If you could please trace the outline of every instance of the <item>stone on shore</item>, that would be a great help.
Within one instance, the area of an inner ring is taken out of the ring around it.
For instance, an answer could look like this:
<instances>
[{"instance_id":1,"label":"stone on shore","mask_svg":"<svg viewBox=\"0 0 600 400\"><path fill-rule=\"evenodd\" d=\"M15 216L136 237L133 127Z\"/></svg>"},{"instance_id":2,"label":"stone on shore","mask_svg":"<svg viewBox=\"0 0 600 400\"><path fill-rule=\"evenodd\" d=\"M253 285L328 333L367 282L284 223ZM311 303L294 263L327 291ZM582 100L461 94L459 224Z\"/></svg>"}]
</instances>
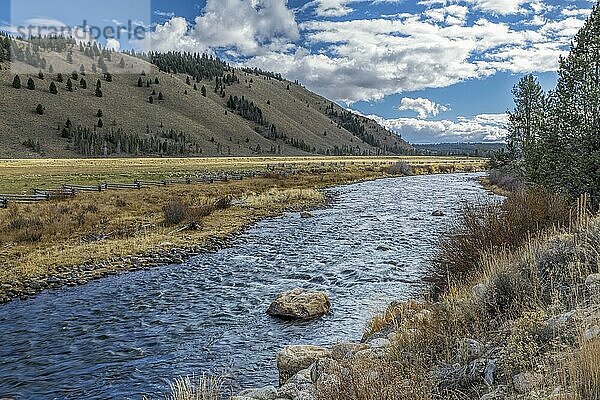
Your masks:
<instances>
[{"instance_id":1,"label":"stone on shore","mask_svg":"<svg viewBox=\"0 0 600 400\"><path fill-rule=\"evenodd\" d=\"M585 283L586 287L592 292L600 292L600 274L591 274L586 278Z\"/></svg>"},{"instance_id":2,"label":"stone on shore","mask_svg":"<svg viewBox=\"0 0 600 400\"><path fill-rule=\"evenodd\" d=\"M291 346L287 346L277 354L277 365L279 372L280 384L283 385L289 379L299 372L308 368L319 359L331 357L331 351L325 347L306 345L295 345Z\"/></svg>"},{"instance_id":3,"label":"stone on shore","mask_svg":"<svg viewBox=\"0 0 600 400\"><path fill-rule=\"evenodd\" d=\"M441 210L437 210L432 213L432 216L437 217L441 217L445 216L445 212Z\"/></svg>"},{"instance_id":4,"label":"stone on shore","mask_svg":"<svg viewBox=\"0 0 600 400\"><path fill-rule=\"evenodd\" d=\"M279 398L277 388L270 386L267 387L254 389L248 389L241 392L235 397L240 400L244 399L263 400L271 400Z\"/></svg>"},{"instance_id":5,"label":"stone on shore","mask_svg":"<svg viewBox=\"0 0 600 400\"><path fill-rule=\"evenodd\" d=\"M543 378L540 374L536 374L529 372L524 372L513 376L513 385L517 393L522 394L526 394L534 390L541 383Z\"/></svg>"},{"instance_id":6,"label":"stone on shore","mask_svg":"<svg viewBox=\"0 0 600 400\"><path fill-rule=\"evenodd\" d=\"M323 292L308 292L301 289L295 289L279 295L267 310L268 314L279 318L291 320L309 320L321 317L330 311L331 305L328 296Z\"/></svg>"}]
</instances>

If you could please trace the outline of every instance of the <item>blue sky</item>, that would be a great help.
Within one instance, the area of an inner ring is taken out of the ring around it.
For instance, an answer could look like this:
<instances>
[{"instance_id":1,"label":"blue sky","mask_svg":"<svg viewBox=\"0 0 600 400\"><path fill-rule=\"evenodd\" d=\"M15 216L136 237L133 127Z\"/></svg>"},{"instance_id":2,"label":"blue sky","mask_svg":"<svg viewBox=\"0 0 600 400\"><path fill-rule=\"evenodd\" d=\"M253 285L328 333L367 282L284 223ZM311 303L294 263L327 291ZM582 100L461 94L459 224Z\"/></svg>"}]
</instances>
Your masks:
<instances>
[{"instance_id":1,"label":"blue sky","mask_svg":"<svg viewBox=\"0 0 600 400\"><path fill-rule=\"evenodd\" d=\"M282 73L291 80L297 79L309 88L363 114L371 116L414 143L474 141L500 141L505 133L506 110L512 107L511 88L526 72L535 74L547 90L555 84L558 57L567 51L570 40L584 22L596 0L310 0L154 0L147 2L136 0L106 0L95 6L90 2L83 2L85 11L78 12L76 2L67 8L64 1L14 0L34 18L58 18L47 9L61 10L61 22L70 23L83 15L95 15L98 24L104 21L134 19L148 24L153 31L143 41L120 40L119 47L161 51L176 50L209 52L227 59L232 63L250 65ZM15 21L7 21L7 0L0 0L0 20L14 25Z\"/></svg>"}]
</instances>

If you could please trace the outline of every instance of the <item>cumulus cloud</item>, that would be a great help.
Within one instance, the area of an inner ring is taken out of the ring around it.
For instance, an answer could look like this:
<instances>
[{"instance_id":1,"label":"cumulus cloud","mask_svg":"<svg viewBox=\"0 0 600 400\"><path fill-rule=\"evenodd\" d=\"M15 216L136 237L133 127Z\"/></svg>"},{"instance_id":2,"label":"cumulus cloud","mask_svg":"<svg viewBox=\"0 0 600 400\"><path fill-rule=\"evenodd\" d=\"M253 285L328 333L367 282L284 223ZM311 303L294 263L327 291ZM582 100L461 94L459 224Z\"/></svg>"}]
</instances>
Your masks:
<instances>
[{"instance_id":1,"label":"cumulus cloud","mask_svg":"<svg viewBox=\"0 0 600 400\"><path fill-rule=\"evenodd\" d=\"M108 39L105 48L106 46L106 49L117 52L120 51L121 45L118 39L111 38L109 39Z\"/></svg>"},{"instance_id":2,"label":"cumulus cloud","mask_svg":"<svg viewBox=\"0 0 600 400\"><path fill-rule=\"evenodd\" d=\"M298 26L292 12L288 9L285 0L208 0L201 14L195 19L193 24L189 24L184 18L174 17L163 24L157 25L156 29L136 45L146 50L164 51L168 50L203 51L218 48L228 48L235 54L249 56L269 51L285 49L288 43L299 38Z\"/></svg>"},{"instance_id":3,"label":"cumulus cloud","mask_svg":"<svg viewBox=\"0 0 600 400\"><path fill-rule=\"evenodd\" d=\"M368 116L391 130L401 135L404 139L416 144L423 143L445 143L468 142L500 142L505 139L507 132L505 127L507 122L507 114L482 114L471 118L459 117L457 121L444 120L434 121L427 121L411 118L385 119L375 115Z\"/></svg>"},{"instance_id":4,"label":"cumulus cloud","mask_svg":"<svg viewBox=\"0 0 600 400\"><path fill-rule=\"evenodd\" d=\"M251 60L251 64L264 68L279 70L291 77L301 77L308 87L335 99L350 103L361 100L379 100L387 95L430 88L445 87L469 79L486 77L500 71L518 72L529 71L552 71L556 69L558 57L571 40L563 34L558 25L545 27L543 31L513 29L509 24L481 19L469 26L453 25L440 25L416 16L407 16L402 18L341 21L309 21L299 25L309 45L327 49L315 54L305 48L296 48L293 52L263 54Z\"/></svg>"},{"instance_id":5,"label":"cumulus cloud","mask_svg":"<svg viewBox=\"0 0 600 400\"><path fill-rule=\"evenodd\" d=\"M406 97L401 99L400 105L398 106L398 110L403 111L413 111L417 113L419 119L425 119L431 116L437 116L439 113L444 112L449 110L449 108L443 105L438 104L428 99L422 98L417 98L415 99Z\"/></svg>"}]
</instances>

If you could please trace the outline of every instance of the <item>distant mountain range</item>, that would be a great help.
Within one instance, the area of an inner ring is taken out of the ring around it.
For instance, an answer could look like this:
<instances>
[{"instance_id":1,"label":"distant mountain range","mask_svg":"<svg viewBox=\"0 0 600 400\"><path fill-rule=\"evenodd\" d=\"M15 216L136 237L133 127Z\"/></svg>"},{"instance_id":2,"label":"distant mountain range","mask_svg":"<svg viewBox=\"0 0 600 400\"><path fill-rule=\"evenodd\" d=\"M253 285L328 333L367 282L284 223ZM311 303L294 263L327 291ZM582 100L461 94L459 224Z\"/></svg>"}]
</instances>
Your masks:
<instances>
[{"instance_id":1,"label":"distant mountain range","mask_svg":"<svg viewBox=\"0 0 600 400\"><path fill-rule=\"evenodd\" d=\"M297 82L290 82L271 72L235 68L218 59L204 55L181 53L153 54L116 53L91 44L82 44L63 38L23 40L0 36L0 106L2 113L0 120L0 158L63 157L195 156L322 155L384 155L413 153L415 149L399 136L367 118L348 111L336 104L308 90Z\"/></svg>"}]
</instances>

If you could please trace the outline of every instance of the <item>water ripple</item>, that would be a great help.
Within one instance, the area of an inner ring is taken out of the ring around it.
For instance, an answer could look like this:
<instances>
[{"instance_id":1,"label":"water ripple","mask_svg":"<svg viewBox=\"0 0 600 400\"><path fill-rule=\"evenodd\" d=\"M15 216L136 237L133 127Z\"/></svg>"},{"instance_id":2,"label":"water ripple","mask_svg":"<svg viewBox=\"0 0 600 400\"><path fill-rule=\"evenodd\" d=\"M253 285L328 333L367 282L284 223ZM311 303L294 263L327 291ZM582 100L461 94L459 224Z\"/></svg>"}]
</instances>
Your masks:
<instances>
[{"instance_id":1,"label":"water ripple","mask_svg":"<svg viewBox=\"0 0 600 400\"><path fill-rule=\"evenodd\" d=\"M0 396L21 399L104 399L108 398L139 399L144 395L156 396L168 388L168 379L193 373L227 371L240 385L276 384L275 353L286 344L325 344L360 339L361 331L369 317L393 300L419 296L425 288L422 279L427 262L448 220L459 211L463 202L487 197L471 175L444 175L390 179L340 187L332 190L337 199L330 208L315 212L313 219L303 219L294 213L260 222L238 238L234 246L216 253L198 256L186 263L106 278L83 286L44 293L34 299L14 302L0 307ZM266 315L265 310L275 294L298 286L329 292L334 312L319 321L297 324L277 321ZM442 208L449 216L442 218L431 217L431 211Z\"/></svg>"}]
</instances>

